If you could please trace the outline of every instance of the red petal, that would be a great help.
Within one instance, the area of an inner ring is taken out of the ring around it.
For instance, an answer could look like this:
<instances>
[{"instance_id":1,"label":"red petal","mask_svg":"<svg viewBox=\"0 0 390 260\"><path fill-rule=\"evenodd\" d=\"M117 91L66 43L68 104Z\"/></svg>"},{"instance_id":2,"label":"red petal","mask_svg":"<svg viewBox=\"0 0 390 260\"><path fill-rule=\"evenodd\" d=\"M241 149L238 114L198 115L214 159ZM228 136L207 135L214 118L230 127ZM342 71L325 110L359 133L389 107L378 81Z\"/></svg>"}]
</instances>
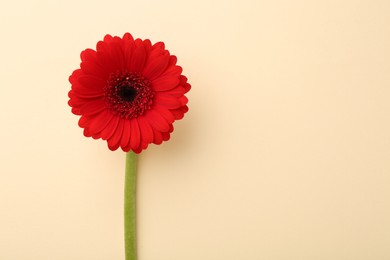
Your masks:
<instances>
[{"instance_id":1,"label":"red petal","mask_svg":"<svg viewBox=\"0 0 390 260\"><path fill-rule=\"evenodd\" d=\"M158 145L162 143L163 139L161 132L160 132L153 128L153 132L154 140L153 142Z\"/></svg>"},{"instance_id":2,"label":"red petal","mask_svg":"<svg viewBox=\"0 0 390 260\"><path fill-rule=\"evenodd\" d=\"M89 49L85 49L85 50L81 52L80 56L82 61L87 61L91 62L92 61L96 62L97 61L96 52L95 50Z\"/></svg>"},{"instance_id":3,"label":"red petal","mask_svg":"<svg viewBox=\"0 0 390 260\"><path fill-rule=\"evenodd\" d=\"M143 141L141 143L140 149L141 147L141 150L147 149L147 148L149 144L150 143L147 143Z\"/></svg>"},{"instance_id":4,"label":"red petal","mask_svg":"<svg viewBox=\"0 0 390 260\"><path fill-rule=\"evenodd\" d=\"M76 115L81 115L80 109L78 108L72 107L71 112Z\"/></svg>"},{"instance_id":5,"label":"red petal","mask_svg":"<svg viewBox=\"0 0 390 260\"><path fill-rule=\"evenodd\" d=\"M140 39L138 38L134 40L135 46L138 47L143 45L143 41Z\"/></svg>"},{"instance_id":6,"label":"red petal","mask_svg":"<svg viewBox=\"0 0 390 260\"><path fill-rule=\"evenodd\" d=\"M131 132L131 126L129 120L123 119L124 123L123 131L122 136L120 142L120 146L122 149L128 145L130 140Z\"/></svg>"},{"instance_id":7,"label":"red petal","mask_svg":"<svg viewBox=\"0 0 390 260\"><path fill-rule=\"evenodd\" d=\"M125 147L121 147L121 149L125 152L129 152L131 149L132 151L131 146L129 141L128 143Z\"/></svg>"},{"instance_id":8,"label":"red petal","mask_svg":"<svg viewBox=\"0 0 390 260\"><path fill-rule=\"evenodd\" d=\"M182 106L186 105L188 102L188 98L185 96L183 96L179 98L179 102L180 101Z\"/></svg>"},{"instance_id":9,"label":"red petal","mask_svg":"<svg viewBox=\"0 0 390 260\"><path fill-rule=\"evenodd\" d=\"M188 112L189 108L188 110L188 106L183 106L181 109L183 112L184 113Z\"/></svg>"},{"instance_id":10,"label":"red petal","mask_svg":"<svg viewBox=\"0 0 390 260\"><path fill-rule=\"evenodd\" d=\"M123 61L124 56L122 50L121 44L122 40L118 37L113 37L107 34L103 41L98 42L97 47L97 59L103 66L104 64L105 69L112 72L118 70L123 70L124 68L124 59Z\"/></svg>"},{"instance_id":11,"label":"red petal","mask_svg":"<svg viewBox=\"0 0 390 260\"><path fill-rule=\"evenodd\" d=\"M186 106L182 106L184 107L178 108L180 109L170 110L173 115L174 116L176 120L182 119L183 118L185 113L188 111L188 107Z\"/></svg>"},{"instance_id":12,"label":"red petal","mask_svg":"<svg viewBox=\"0 0 390 260\"><path fill-rule=\"evenodd\" d=\"M115 132L117 129L119 123L120 117L118 116L113 116L112 120L110 122L106 128L101 132L101 137L103 140L107 140L112 137Z\"/></svg>"},{"instance_id":13,"label":"red petal","mask_svg":"<svg viewBox=\"0 0 390 260\"><path fill-rule=\"evenodd\" d=\"M163 106L168 108L173 109L180 107L181 105L180 101L175 97L170 95L164 94L161 93L163 92L157 92L155 96L153 101L154 101L156 105L158 105Z\"/></svg>"},{"instance_id":14,"label":"red petal","mask_svg":"<svg viewBox=\"0 0 390 260\"><path fill-rule=\"evenodd\" d=\"M166 91L171 89L177 86L179 83L180 82L178 78L177 77L173 77L167 76L169 77L159 77L152 81L151 85L154 91Z\"/></svg>"},{"instance_id":15,"label":"red petal","mask_svg":"<svg viewBox=\"0 0 390 260\"><path fill-rule=\"evenodd\" d=\"M166 56L161 56L156 58L150 62L146 65L144 70L142 74L150 80L152 80L158 77L167 67L169 60L169 56L165 55Z\"/></svg>"},{"instance_id":16,"label":"red petal","mask_svg":"<svg viewBox=\"0 0 390 260\"><path fill-rule=\"evenodd\" d=\"M73 83L77 82L78 78L82 75L83 75L83 73L81 69L78 69L74 71L73 72L69 78L69 82L73 84Z\"/></svg>"},{"instance_id":17,"label":"red petal","mask_svg":"<svg viewBox=\"0 0 390 260\"><path fill-rule=\"evenodd\" d=\"M134 51L129 64L129 71L134 72L142 72L142 70L144 66L146 58L146 53L145 49L143 45L136 47L136 49Z\"/></svg>"},{"instance_id":18,"label":"red petal","mask_svg":"<svg viewBox=\"0 0 390 260\"><path fill-rule=\"evenodd\" d=\"M170 138L170 133L166 132L162 133L163 142L164 141L168 141Z\"/></svg>"},{"instance_id":19,"label":"red petal","mask_svg":"<svg viewBox=\"0 0 390 260\"><path fill-rule=\"evenodd\" d=\"M143 46L144 45L146 52L150 52L150 50L152 46L151 41L148 39L146 39L142 41Z\"/></svg>"},{"instance_id":20,"label":"red petal","mask_svg":"<svg viewBox=\"0 0 390 260\"><path fill-rule=\"evenodd\" d=\"M168 65L168 67L165 72L161 75L162 77L167 76L171 76L178 77L180 76L182 72L182 68L180 66L174 65Z\"/></svg>"},{"instance_id":21,"label":"red petal","mask_svg":"<svg viewBox=\"0 0 390 260\"><path fill-rule=\"evenodd\" d=\"M150 143L153 142L153 130L149 123L147 121L144 117L139 117L137 118L140 130L140 134L142 138L142 140L146 142L146 143Z\"/></svg>"},{"instance_id":22,"label":"red petal","mask_svg":"<svg viewBox=\"0 0 390 260\"><path fill-rule=\"evenodd\" d=\"M98 88L102 89L106 85L106 81L101 78L95 76L89 75L83 75L79 77L78 80L84 87L89 88Z\"/></svg>"},{"instance_id":23,"label":"red petal","mask_svg":"<svg viewBox=\"0 0 390 260\"><path fill-rule=\"evenodd\" d=\"M109 45L110 51L111 61L114 65L115 69L122 70L124 69L124 56L121 47L120 42L118 42L115 40ZM117 39L116 37L115 39Z\"/></svg>"},{"instance_id":24,"label":"red petal","mask_svg":"<svg viewBox=\"0 0 390 260\"><path fill-rule=\"evenodd\" d=\"M167 108L159 106L158 107L157 105L153 107L157 112L158 113L170 124L174 122L175 120L175 119L171 112Z\"/></svg>"},{"instance_id":25,"label":"red petal","mask_svg":"<svg viewBox=\"0 0 390 260\"><path fill-rule=\"evenodd\" d=\"M153 60L158 57L164 54L165 53L164 48L165 50L165 44L162 42L156 42L152 47L148 57L148 62Z\"/></svg>"},{"instance_id":26,"label":"red petal","mask_svg":"<svg viewBox=\"0 0 390 260\"><path fill-rule=\"evenodd\" d=\"M113 58L111 53L111 49L108 44L108 43L101 41L100 40L97 44L97 51L96 55L98 63L99 63L103 66L106 71L111 72L115 71L117 68L116 61L114 60L113 62Z\"/></svg>"},{"instance_id":27,"label":"red petal","mask_svg":"<svg viewBox=\"0 0 390 260\"><path fill-rule=\"evenodd\" d=\"M124 35L122 43L122 47L124 58L124 67L128 69L129 69L130 65L131 58L135 47L133 37L128 33Z\"/></svg>"},{"instance_id":28,"label":"red petal","mask_svg":"<svg viewBox=\"0 0 390 260\"><path fill-rule=\"evenodd\" d=\"M175 55L171 55L170 58L169 62L169 66L173 66L176 65L177 61L177 57Z\"/></svg>"},{"instance_id":29,"label":"red petal","mask_svg":"<svg viewBox=\"0 0 390 260\"><path fill-rule=\"evenodd\" d=\"M81 95L79 94L81 93L77 93L73 90L72 90L70 91L69 91L68 95L70 99L68 102L69 105L73 107L80 107L86 103L87 103L97 98L95 97L85 97Z\"/></svg>"},{"instance_id":30,"label":"red petal","mask_svg":"<svg viewBox=\"0 0 390 260\"><path fill-rule=\"evenodd\" d=\"M85 74L90 74L96 76L100 78L107 78L108 74L101 66L96 63L89 61L83 61L80 65L80 66L82 70Z\"/></svg>"},{"instance_id":31,"label":"red petal","mask_svg":"<svg viewBox=\"0 0 390 260\"><path fill-rule=\"evenodd\" d=\"M96 88L92 89L93 88L87 88L82 85L76 83L72 85L72 92L74 96L74 97L87 98L87 99L94 98L102 97L104 94L104 93L103 89Z\"/></svg>"},{"instance_id":32,"label":"red petal","mask_svg":"<svg viewBox=\"0 0 390 260\"><path fill-rule=\"evenodd\" d=\"M98 134L93 134L90 136L94 139L99 139L100 137L100 135Z\"/></svg>"},{"instance_id":33,"label":"red petal","mask_svg":"<svg viewBox=\"0 0 390 260\"><path fill-rule=\"evenodd\" d=\"M140 145L138 148L133 150L136 154L138 154L142 151L142 147Z\"/></svg>"},{"instance_id":34,"label":"red petal","mask_svg":"<svg viewBox=\"0 0 390 260\"><path fill-rule=\"evenodd\" d=\"M82 128L84 128L88 126L90 122L90 117L84 116L85 115L81 116L78 122L78 125Z\"/></svg>"},{"instance_id":35,"label":"red petal","mask_svg":"<svg viewBox=\"0 0 390 260\"><path fill-rule=\"evenodd\" d=\"M175 88L165 92L165 94L167 94L177 97L175 98L179 98L182 97L185 93L185 89L181 86L179 86Z\"/></svg>"},{"instance_id":36,"label":"red petal","mask_svg":"<svg viewBox=\"0 0 390 260\"><path fill-rule=\"evenodd\" d=\"M165 132L169 130L169 125L167 121L157 112L154 110L148 110L145 114L145 118L147 119L151 126L161 132Z\"/></svg>"},{"instance_id":37,"label":"red petal","mask_svg":"<svg viewBox=\"0 0 390 260\"><path fill-rule=\"evenodd\" d=\"M109 34L108 34L104 36L104 42L111 42L113 39L113 37Z\"/></svg>"},{"instance_id":38,"label":"red petal","mask_svg":"<svg viewBox=\"0 0 390 260\"><path fill-rule=\"evenodd\" d=\"M88 127L92 134L99 134L102 130L106 128L113 116L113 114L109 111L106 110L97 115L92 121L91 119L91 123Z\"/></svg>"},{"instance_id":39,"label":"red petal","mask_svg":"<svg viewBox=\"0 0 390 260\"><path fill-rule=\"evenodd\" d=\"M130 33L127 32L127 34L126 32L122 38L124 39L122 40L129 41L133 42L134 41L133 37Z\"/></svg>"},{"instance_id":40,"label":"red petal","mask_svg":"<svg viewBox=\"0 0 390 260\"><path fill-rule=\"evenodd\" d=\"M90 131L88 130L90 129L85 128L83 131L84 136L87 137L91 137L92 135Z\"/></svg>"},{"instance_id":41,"label":"red petal","mask_svg":"<svg viewBox=\"0 0 390 260\"><path fill-rule=\"evenodd\" d=\"M96 114L106 109L105 102L101 99L97 99L84 104L80 109L80 112L84 115L91 115Z\"/></svg>"},{"instance_id":42,"label":"red petal","mask_svg":"<svg viewBox=\"0 0 390 260\"><path fill-rule=\"evenodd\" d=\"M137 119L133 119L130 121L131 125L131 134L130 145L133 150L137 150L140 145L140 138L141 138L140 134L140 130Z\"/></svg>"},{"instance_id":43,"label":"red petal","mask_svg":"<svg viewBox=\"0 0 390 260\"><path fill-rule=\"evenodd\" d=\"M182 75L180 75L180 85L185 89L185 93L187 93L191 88L191 86L188 82L187 84L187 80L188 80L186 76Z\"/></svg>"},{"instance_id":44,"label":"red petal","mask_svg":"<svg viewBox=\"0 0 390 260\"><path fill-rule=\"evenodd\" d=\"M124 124L124 120L122 119L120 119L116 130L112 136L112 137L107 140L108 145L109 149L114 151L115 150L119 148L119 144L122 136Z\"/></svg>"}]
</instances>

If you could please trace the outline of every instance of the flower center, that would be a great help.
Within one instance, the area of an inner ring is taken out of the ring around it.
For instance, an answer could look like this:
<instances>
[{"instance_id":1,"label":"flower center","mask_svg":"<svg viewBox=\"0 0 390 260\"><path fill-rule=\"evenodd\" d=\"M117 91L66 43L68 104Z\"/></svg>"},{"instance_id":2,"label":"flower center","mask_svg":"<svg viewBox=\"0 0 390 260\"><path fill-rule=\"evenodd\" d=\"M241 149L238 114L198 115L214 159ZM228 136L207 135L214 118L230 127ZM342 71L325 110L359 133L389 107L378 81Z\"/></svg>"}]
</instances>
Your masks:
<instances>
[{"instance_id":1,"label":"flower center","mask_svg":"<svg viewBox=\"0 0 390 260\"><path fill-rule=\"evenodd\" d=\"M150 82L148 80L136 73L122 72L117 72L110 75L107 85L105 88L105 96L108 106L114 113L119 115L124 118L129 119L137 117L145 113L145 111L151 108L154 94L150 86Z\"/></svg>"},{"instance_id":2,"label":"flower center","mask_svg":"<svg viewBox=\"0 0 390 260\"><path fill-rule=\"evenodd\" d=\"M121 86L119 89L118 94L121 99L126 102L130 102L134 100L136 98L137 94L137 90L131 86Z\"/></svg>"}]
</instances>

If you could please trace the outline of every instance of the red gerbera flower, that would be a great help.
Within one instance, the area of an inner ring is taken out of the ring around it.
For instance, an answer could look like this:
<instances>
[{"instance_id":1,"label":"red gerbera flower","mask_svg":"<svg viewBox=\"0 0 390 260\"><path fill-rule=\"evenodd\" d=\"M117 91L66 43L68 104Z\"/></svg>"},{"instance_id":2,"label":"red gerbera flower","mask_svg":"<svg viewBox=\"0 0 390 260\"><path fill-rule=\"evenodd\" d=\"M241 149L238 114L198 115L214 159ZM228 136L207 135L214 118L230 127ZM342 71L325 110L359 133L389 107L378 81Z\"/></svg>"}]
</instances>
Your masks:
<instances>
[{"instance_id":1,"label":"red gerbera flower","mask_svg":"<svg viewBox=\"0 0 390 260\"><path fill-rule=\"evenodd\" d=\"M73 87L69 92L69 103L74 114L80 115L79 126L84 128L84 135L96 139L101 138L107 141L109 149L115 150L121 147L124 152L132 151L139 153L151 143L159 144L170 139L170 134L173 130L173 121L183 118L188 109L187 105L188 99L183 95L190 90L191 86L187 82L187 78L181 74L183 69L176 64L177 58L169 53L162 42L151 44L150 40L133 39L132 34L126 33L123 38L106 35L103 41L98 42L95 50L87 49L82 52L80 69L75 70L69 79Z\"/></svg>"}]
</instances>

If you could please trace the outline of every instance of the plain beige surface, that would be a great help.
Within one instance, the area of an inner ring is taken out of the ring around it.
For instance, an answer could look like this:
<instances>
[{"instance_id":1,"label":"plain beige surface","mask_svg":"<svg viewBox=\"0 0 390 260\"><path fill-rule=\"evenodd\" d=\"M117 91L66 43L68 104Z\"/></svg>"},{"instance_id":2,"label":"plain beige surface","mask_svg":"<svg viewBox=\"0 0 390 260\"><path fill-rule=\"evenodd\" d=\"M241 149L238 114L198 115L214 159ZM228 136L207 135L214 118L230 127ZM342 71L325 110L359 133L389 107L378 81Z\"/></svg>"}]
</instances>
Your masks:
<instances>
[{"instance_id":1,"label":"plain beige surface","mask_svg":"<svg viewBox=\"0 0 390 260\"><path fill-rule=\"evenodd\" d=\"M67 104L68 76L78 65L80 51L95 44L106 33L122 35L126 30L138 37L164 41L168 49L177 56L193 87L190 93L190 111L183 121L177 122L171 141L158 147L153 146L141 155L139 172L139 260L372 260L390 260L390 2L386 0L276 1L247 0L235 1L181 1L177 0L119 1L33 1L1 1L0 96L1 145L0 154L0 260L124 260L122 220L124 153L108 151L105 142L85 138Z\"/></svg>"}]
</instances>

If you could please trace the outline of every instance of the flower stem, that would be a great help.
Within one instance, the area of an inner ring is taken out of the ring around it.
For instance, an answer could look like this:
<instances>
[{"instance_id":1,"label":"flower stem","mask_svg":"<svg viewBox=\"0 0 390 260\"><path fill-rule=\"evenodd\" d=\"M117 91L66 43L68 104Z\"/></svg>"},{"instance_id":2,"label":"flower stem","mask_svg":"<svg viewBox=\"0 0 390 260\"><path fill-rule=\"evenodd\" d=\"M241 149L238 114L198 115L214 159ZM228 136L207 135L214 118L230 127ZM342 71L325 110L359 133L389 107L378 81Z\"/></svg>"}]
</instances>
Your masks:
<instances>
[{"instance_id":1,"label":"flower stem","mask_svg":"<svg viewBox=\"0 0 390 260\"><path fill-rule=\"evenodd\" d=\"M137 260L136 229L136 181L137 159L137 155L131 151L126 154L125 186L124 191L124 222L125 244L125 260Z\"/></svg>"}]
</instances>

